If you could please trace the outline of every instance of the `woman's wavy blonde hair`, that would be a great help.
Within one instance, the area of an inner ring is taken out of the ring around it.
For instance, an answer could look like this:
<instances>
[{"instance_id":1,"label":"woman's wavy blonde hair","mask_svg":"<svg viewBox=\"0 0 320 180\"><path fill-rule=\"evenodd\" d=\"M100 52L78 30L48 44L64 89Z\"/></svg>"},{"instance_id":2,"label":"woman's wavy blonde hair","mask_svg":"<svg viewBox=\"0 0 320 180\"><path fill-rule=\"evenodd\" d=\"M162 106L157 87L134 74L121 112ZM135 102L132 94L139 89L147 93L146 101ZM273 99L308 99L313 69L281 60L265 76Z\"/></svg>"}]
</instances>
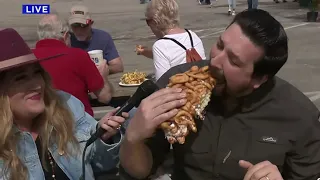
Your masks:
<instances>
[{"instance_id":1,"label":"woman's wavy blonde hair","mask_svg":"<svg viewBox=\"0 0 320 180\"><path fill-rule=\"evenodd\" d=\"M156 28L160 31L163 32L169 29L175 28L175 27L179 26L180 19L179 12L179 7L176 1L174 0L153 0L148 3L145 14L146 19L151 20L156 24Z\"/></svg>"},{"instance_id":2,"label":"woman's wavy blonde hair","mask_svg":"<svg viewBox=\"0 0 320 180\"><path fill-rule=\"evenodd\" d=\"M44 94L45 110L38 118L36 122L40 129L39 136L41 140L41 145L42 149L48 149L48 143L56 143L58 147L58 152L62 152L65 155L70 155L76 153L76 151L72 151L67 148L68 144L73 145L75 150L77 150L79 145L74 135L74 123L72 114L51 86L51 81L49 76L41 67L41 74L45 82ZM0 91L0 102L1 106L0 111L0 119L2 127L0 130L0 159L4 161L4 165L2 170L3 176L9 176L8 179L13 180L21 180L28 179L28 173L27 169L19 158L16 151L16 146L21 136L20 135L15 128L13 121L13 114L10 107L9 98L5 91ZM2 83L6 77L6 72L0 72L0 79ZM42 158L45 157L45 152L42 152Z\"/></svg>"}]
</instances>

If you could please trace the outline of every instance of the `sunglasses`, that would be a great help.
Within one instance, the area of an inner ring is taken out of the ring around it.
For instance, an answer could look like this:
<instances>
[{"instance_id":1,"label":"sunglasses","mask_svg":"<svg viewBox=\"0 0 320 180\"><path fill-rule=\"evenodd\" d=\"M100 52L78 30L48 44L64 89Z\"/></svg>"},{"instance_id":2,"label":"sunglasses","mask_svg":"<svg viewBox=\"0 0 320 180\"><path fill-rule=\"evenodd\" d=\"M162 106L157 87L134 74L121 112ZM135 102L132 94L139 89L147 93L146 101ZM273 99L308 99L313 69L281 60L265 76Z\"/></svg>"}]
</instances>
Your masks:
<instances>
[{"instance_id":1,"label":"sunglasses","mask_svg":"<svg viewBox=\"0 0 320 180\"><path fill-rule=\"evenodd\" d=\"M75 23L70 25L72 26L70 27L77 28L86 28L90 25L89 24Z\"/></svg>"}]
</instances>

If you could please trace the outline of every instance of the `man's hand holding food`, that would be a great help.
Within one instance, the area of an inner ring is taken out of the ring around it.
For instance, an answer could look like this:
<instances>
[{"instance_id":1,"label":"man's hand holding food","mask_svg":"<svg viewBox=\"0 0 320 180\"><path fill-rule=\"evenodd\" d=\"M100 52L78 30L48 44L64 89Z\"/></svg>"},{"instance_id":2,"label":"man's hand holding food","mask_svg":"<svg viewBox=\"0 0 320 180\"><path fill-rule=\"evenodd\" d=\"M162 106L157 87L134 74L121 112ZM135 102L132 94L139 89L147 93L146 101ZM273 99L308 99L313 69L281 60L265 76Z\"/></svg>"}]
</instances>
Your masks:
<instances>
[{"instance_id":1,"label":"man's hand holding food","mask_svg":"<svg viewBox=\"0 0 320 180\"><path fill-rule=\"evenodd\" d=\"M182 92L182 89L178 88L164 88L154 93L148 97L143 100L137 110L134 117L132 118L126 131L126 136L127 140L131 143L139 143L152 136L155 131L161 123L174 117L178 112L178 108L182 106L186 103L186 93Z\"/></svg>"}]
</instances>

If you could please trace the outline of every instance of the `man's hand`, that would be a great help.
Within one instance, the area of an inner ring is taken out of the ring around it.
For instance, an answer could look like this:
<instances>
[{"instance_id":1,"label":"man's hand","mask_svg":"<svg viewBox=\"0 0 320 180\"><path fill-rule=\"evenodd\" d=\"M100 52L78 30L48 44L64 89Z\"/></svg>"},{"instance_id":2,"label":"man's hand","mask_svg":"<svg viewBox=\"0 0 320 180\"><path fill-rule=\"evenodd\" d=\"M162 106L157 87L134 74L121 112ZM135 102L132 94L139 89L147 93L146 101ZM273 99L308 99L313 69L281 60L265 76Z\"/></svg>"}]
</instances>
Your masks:
<instances>
[{"instance_id":1,"label":"man's hand","mask_svg":"<svg viewBox=\"0 0 320 180\"><path fill-rule=\"evenodd\" d=\"M103 61L98 64L96 64L96 66L98 70L103 78L107 78L109 74L109 67L106 60L104 58Z\"/></svg>"},{"instance_id":2,"label":"man's hand","mask_svg":"<svg viewBox=\"0 0 320 180\"><path fill-rule=\"evenodd\" d=\"M283 180L282 176L277 167L268 161L264 161L254 165L247 161L241 160L239 162L240 167L241 167L248 170L244 178L244 180Z\"/></svg>"},{"instance_id":3,"label":"man's hand","mask_svg":"<svg viewBox=\"0 0 320 180\"><path fill-rule=\"evenodd\" d=\"M99 122L99 126L107 131L102 135L101 139L104 141L108 141L107 140L118 132L121 126L121 125L125 120L125 119L129 117L129 114L124 112L122 114L123 117L119 116L113 116L115 113L119 108L116 108L116 109L110 112L103 117Z\"/></svg>"},{"instance_id":4,"label":"man's hand","mask_svg":"<svg viewBox=\"0 0 320 180\"><path fill-rule=\"evenodd\" d=\"M134 116L130 121L129 125L126 131L126 139L132 143L136 143L141 142L146 139L152 136L155 131L160 124L165 121L170 119L175 116L178 112L177 108L183 106L186 102L186 94L182 92L182 89L172 88L164 88L154 93L148 97L143 100L137 110Z\"/></svg>"}]
</instances>

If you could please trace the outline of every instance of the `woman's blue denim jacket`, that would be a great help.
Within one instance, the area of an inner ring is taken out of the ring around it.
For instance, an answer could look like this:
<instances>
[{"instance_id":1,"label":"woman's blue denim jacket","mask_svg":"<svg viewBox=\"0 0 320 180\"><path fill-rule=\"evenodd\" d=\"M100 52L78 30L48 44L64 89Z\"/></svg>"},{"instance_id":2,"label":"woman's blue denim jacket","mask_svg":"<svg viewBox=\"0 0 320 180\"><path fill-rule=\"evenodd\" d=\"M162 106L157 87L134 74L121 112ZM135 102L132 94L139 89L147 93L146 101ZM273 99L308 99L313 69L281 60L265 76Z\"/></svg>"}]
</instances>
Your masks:
<instances>
[{"instance_id":1,"label":"woman's blue denim jacket","mask_svg":"<svg viewBox=\"0 0 320 180\"><path fill-rule=\"evenodd\" d=\"M85 112L83 104L76 98L71 95L58 90L58 94L63 98L74 115L75 125L75 136L80 144L80 151L79 155L75 157L60 155L58 154L57 144L49 144L49 149L56 163L71 180L79 180L82 173L82 153L86 142L96 130L97 122L95 119ZM86 159L85 163L86 167L86 176L85 180L94 180L94 172L99 172L109 170L116 167L119 161L118 155L121 139L122 141L122 134L112 138L115 143L113 144L106 144L99 139L87 148L86 153ZM45 180L43 169L38 154L36 145L30 133L26 132L21 132L21 138L17 146L17 152L21 160L27 168L29 173L29 180ZM1 170L0 180L8 180L8 174L4 174ZM0 168L3 169L4 162L0 159ZM15 173L11 172L8 173Z\"/></svg>"}]
</instances>

